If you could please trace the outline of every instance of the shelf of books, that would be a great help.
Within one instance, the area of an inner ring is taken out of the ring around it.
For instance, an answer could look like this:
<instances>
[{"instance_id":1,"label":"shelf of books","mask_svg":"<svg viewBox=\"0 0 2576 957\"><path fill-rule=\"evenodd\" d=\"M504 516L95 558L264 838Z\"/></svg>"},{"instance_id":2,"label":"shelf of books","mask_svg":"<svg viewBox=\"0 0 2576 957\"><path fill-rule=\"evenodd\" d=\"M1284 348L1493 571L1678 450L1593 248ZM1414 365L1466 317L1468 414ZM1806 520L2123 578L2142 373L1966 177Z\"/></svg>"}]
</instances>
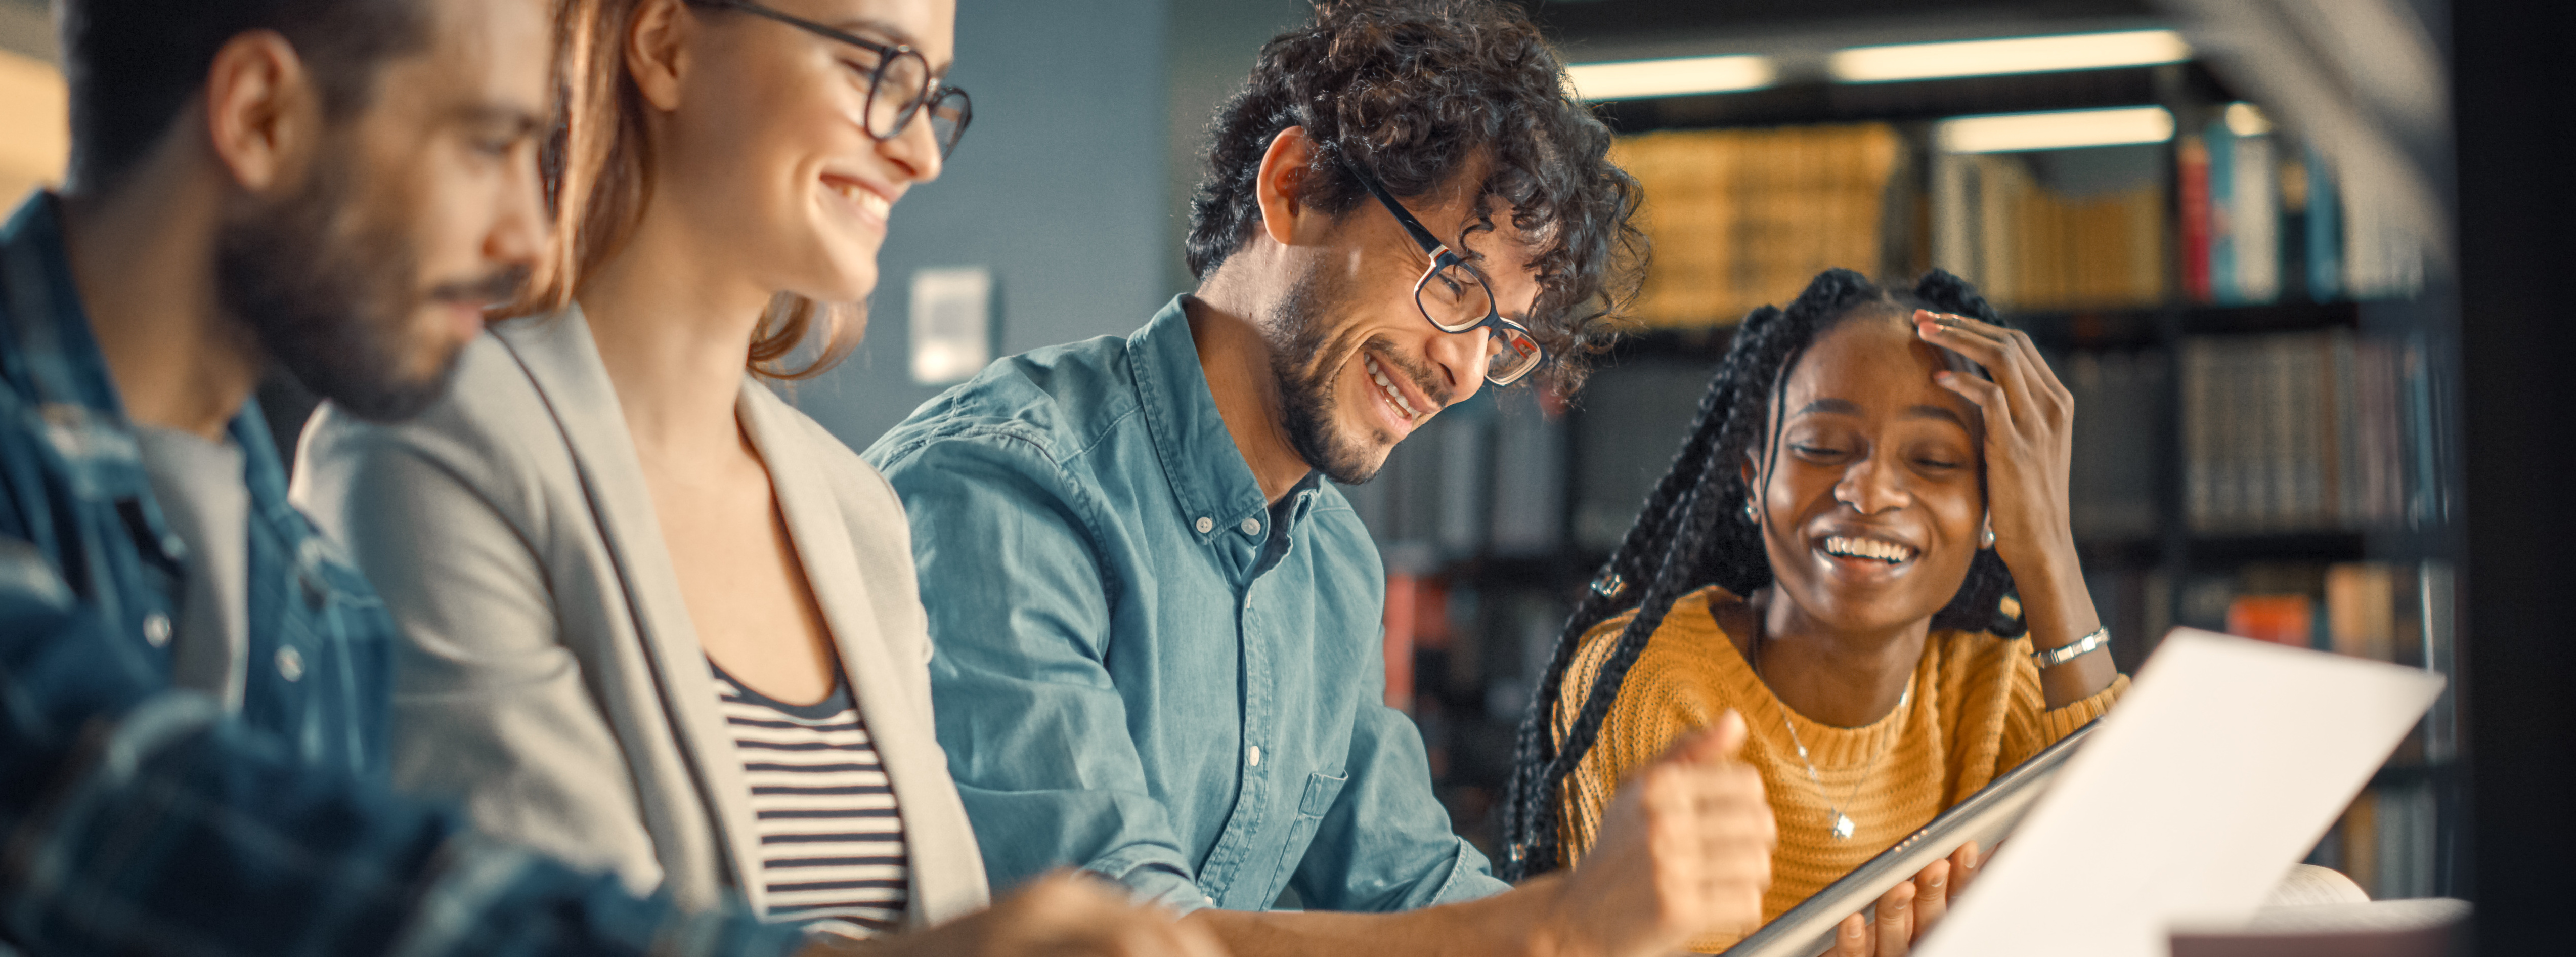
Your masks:
<instances>
[{"instance_id":1,"label":"shelf of books","mask_svg":"<svg viewBox=\"0 0 2576 957\"><path fill-rule=\"evenodd\" d=\"M2324 160L2252 104L2233 102L2195 70L2196 84L2129 84L2164 97L2093 109L2153 128L2134 143L2019 149L2009 135L1910 109L1850 122L1635 129L1618 139L1614 158L1641 181L1655 263L1632 313L1638 327L1574 402L1521 388L1450 410L1397 450L1379 481L1347 490L1413 591L1405 633L1425 636L1407 689L1463 826L1479 820L1508 756L1509 732L1580 588L1626 528L1681 437L1736 320L1760 304L1788 302L1814 273L1836 265L1901 280L1937 265L1966 276L2041 344L2077 401L2071 515L2095 600L2116 635L2115 659L2133 670L2167 629L2182 624L2449 672L2452 616L2446 445L2449 345L2419 295L2421 257L2380 234L2372 197L2348 195ZM2425 896L2450 890L2451 702L2444 701L2320 847L2314 861L2343 869L2377 896Z\"/></svg>"}]
</instances>

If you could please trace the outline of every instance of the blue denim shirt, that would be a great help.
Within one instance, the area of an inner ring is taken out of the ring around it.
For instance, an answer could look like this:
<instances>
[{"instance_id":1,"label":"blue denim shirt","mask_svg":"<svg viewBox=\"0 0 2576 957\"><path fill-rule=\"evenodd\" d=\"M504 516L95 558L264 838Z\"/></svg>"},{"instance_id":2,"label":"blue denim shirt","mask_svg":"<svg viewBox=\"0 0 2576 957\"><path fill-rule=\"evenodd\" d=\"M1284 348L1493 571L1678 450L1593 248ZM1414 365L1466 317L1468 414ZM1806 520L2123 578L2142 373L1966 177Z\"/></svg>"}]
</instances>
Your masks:
<instances>
[{"instance_id":1,"label":"blue denim shirt","mask_svg":"<svg viewBox=\"0 0 2576 957\"><path fill-rule=\"evenodd\" d=\"M1085 867L1177 908L1267 909L1290 884L1309 908L1391 912L1504 891L1480 852L1454 834L1433 790L1418 729L1383 703L1382 566L1370 537L1340 492L1309 477L1274 512L1215 408L1179 298L1135 334L1054 347L1003 360L920 408L866 453L905 499L936 652L931 667L938 730L997 888L1057 866Z\"/></svg>"},{"instance_id":2,"label":"blue denim shirt","mask_svg":"<svg viewBox=\"0 0 2576 957\"><path fill-rule=\"evenodd\" d=\"M627 897L612 878L583 874L474 838L454 812L396 797L382 784L393 622L361 577L286 499L282 470L256 405L246 406L228 427L243 453L249 502L247 573L250 664L239 713L229 715L206 694L173 689L170 644L188 558L154 502L130 425L77 297L52 196L38 192L0 227L0 849L0 953L15 945L34 955L189 952L213 955L319 955L380 953L641 953L677 927L689 927L681 951L777 954L793 943L792 930L765 928L736 913L679 918L664 904Z\"/></svg>"}]
</instances>

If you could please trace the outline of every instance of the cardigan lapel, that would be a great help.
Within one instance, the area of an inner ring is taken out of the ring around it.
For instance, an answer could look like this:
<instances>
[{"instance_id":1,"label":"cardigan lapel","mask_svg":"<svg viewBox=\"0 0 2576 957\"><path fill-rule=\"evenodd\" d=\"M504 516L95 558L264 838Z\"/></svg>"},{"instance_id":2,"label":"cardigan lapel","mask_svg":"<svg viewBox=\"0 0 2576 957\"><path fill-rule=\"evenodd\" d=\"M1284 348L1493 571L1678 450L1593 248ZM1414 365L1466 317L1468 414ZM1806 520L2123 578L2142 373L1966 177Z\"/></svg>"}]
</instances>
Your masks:
<instances>
[{"instance_id":1,"label":"cardigan lapel","mask_svg":"<svg viewBox=\"0 0 2576 957\"><path fill-rule=\"evenodd\" d=\"M965 820L945 821L936 812L956 805L943 751L923 716L930 714L931 702L914 700L909 686L898 677L915 665L894 660L879 624L886 619L872 600L852 541L849 520L821 464L783 400L747 377L742 398L743 421L767 467L784 522L831 635L843 673L894 789L906 825L911 922L924 923L924 909L963 894L982 895L983 877L945 859L924 836L968 828Z\"/></svg>"},{"instance_id":2,"label":"cardigan lapel","mask_svg":"<svg viewBox=\"0 0 2576 957\"><path fill-rule=\"evenodd\" d=\"M765 884L748 876L759 873L757 829L743 770L714 689L712 672L689 615L614 388L600 360L585 317L575 305L559 313L495 324L494 331L527 372L569 446L593 517L618 570L631 620L650 661L666 713L723 842L733 882L756 913L766 913Z\"/></svg>"}]
</instances>

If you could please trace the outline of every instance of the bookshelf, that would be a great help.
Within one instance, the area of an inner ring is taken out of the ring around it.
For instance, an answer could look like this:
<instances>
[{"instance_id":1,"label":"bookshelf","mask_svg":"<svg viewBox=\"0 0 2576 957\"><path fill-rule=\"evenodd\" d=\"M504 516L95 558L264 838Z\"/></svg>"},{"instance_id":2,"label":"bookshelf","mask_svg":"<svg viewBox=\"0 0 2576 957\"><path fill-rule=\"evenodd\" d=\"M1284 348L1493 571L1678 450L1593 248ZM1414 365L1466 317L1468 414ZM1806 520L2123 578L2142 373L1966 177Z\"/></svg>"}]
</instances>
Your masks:
<instances>
[{"instance_id":1,"label":"bookshelf","mask_svg":"<svg viewBox=\"0 0 2576 957\"><path fill-rule=\"evenodd\" d=\"M1456 825L1491 848L1489 809L1508 767L1512 727L1573 603L1668 462L1729 339L1729 324L1754 304L1787 301L1816 270L1837 264L1900 280L1940 263L1978 282L2041 346L2078 396L2076 528L2088 579L2127 671L2175 624L2226 630L2451 672L2454 659L2451 380L2458 366L2443 305L2420 292L2423 274L2342 232L2368 219L2286 121L2274 128L2201 61L2129 69L1855 85L1796 80L1758 91L1605 103L1625 163L1647 183L1647 223L1658 249L1638 332L1616 347L1583 395L1571 403L1524 389L1478 396L1397 449L1380 481L1347 490L1416 598L1407 634L1438 634L1414 647L1412 701ZM2447 695L2310 859L2346 870L2377 897L2429 896L2454 892L2462 785L2453 741L2456 705ZM2176 134L2160 143L2087 149L2093 156L1945 153L1942 121L1969 114L2161 106ZM2249 208L2270 232L2228 219ZM1797 236L1808 224L1826 224L1833 237Z\"/></svg>"}]
</instances>

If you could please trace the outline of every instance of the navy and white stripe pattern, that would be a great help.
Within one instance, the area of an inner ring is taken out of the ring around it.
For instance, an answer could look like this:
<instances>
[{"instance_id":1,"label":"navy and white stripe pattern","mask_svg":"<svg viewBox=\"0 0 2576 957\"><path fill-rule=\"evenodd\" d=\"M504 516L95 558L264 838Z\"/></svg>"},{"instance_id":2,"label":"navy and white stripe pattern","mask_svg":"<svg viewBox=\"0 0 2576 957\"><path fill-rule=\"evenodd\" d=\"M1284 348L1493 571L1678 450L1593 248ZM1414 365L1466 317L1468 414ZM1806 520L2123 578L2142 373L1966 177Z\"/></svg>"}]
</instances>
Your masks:
<instances>
[{"instance_id":1,"label":"navy and white stripe pattern","mask_svg":"<svg viewBox=\"0 0 2576 957\"><path fill-rule=\"evenodd\" d=\"M902 823L890 782L844 681L825 700L811 705L789 705L748 689L716 666L714 683L744 767L761 846L760 857L769 920L811 922L814 928L865 937L900 925L908 904L908 868Z\"/></svg>"}]
</instances>

